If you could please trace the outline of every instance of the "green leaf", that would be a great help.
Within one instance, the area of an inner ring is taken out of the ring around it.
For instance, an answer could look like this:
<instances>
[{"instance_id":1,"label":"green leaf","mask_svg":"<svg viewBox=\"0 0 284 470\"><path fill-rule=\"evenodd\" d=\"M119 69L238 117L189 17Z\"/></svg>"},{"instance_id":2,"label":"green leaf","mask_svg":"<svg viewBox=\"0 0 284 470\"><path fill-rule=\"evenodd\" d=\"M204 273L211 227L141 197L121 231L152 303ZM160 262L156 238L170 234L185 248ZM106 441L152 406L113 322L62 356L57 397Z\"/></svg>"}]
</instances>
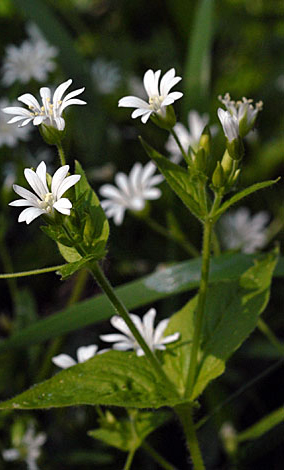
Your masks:
<instances>
[{"instance_id":1,"label":"green leaf","mask_svg":"<svg viewBox=\"0 0 284 470\"><path fill-rule=\"evenodd\" d=\"M274 180L270 180L259 183L254 184L251 186L239 192L232 197L223 204L222 205L216 212L214 216L214 221L216 222L221 215L231 206L247 196L261 189L263 189L276 183L280 180L280 177Z\"/></svg>"},{"instance_id":2,"label":"green leaf","mask_svg":"<svg viewBox=\"0 0 284 470\"><path fill-rule=\"evenodd\" d=\"M186 61L185 72L183 78L183 84L185 92L183 99L183 108L186 113L186 118L189 109L195 109L204 110L208 109L208 103L211 68L211 46L213 37L214 7L214 0L203 0L196 3L196 12L189 39L188 54Z\"/></svg>"},{"instance_id":3,"label":"green leaf","mask_svg":"<svg viewBox=\"0 0 284 470\"><path fill-rule=\"evenodd\" d=\"M98 295L68 307L61 311L42 319L14 334L10 338L4 339L0 342L0 353L16 348L23 348L79 329L106 319L113 315L113 309L105 295ZM177 294L197 288L199 284L201 264L200 258L186 261L171 266L135 281L130 282L115 289L116 293L126 306L131 310ZM240 253L227 253L212 259L210 270L210 283L216 283L221 281L238 279L245 271L253 265L256 255L248 255ZM280 277L284 277L284 258L281 258L276 268L274 275Z\"/></svg>"},{"instance_id":4,"label":"green leaf","mask_svg":"<svg viewBox=\"0 0 284 470\"><path fill-rule=\"evenodd\" d=\"M232 354L246 339L257 325L258 316L262 313L269 299L271 278L277 261L277 254L273 252L260 257L256 260L254 265L245 271L238 280L217 283L208 289L205 311L203 337L203 342L200 352L200 361L193 393L190 398L194 400L201 394L209 382L223 373L225 369L225 363ZM194 327L194 316L198 296L196 296L177 313L171 317L166 333L171 334L177 331L181 332L181 339L177 342L169 345L163 357L166 371L171 379L176 384L181 395L185 392Z\"/></svg>"},{"instance_id":5,"label":"green leaf","mask_svg":"<svg viewBox=\"0 0 284 470\"><path fill-rule=\"evenodd\" d=\"M76 199L78 202L75 209L79 224L78 228L83 227L82 236L84 245L89 253L93 255L95 259L101 259L105 254L105 248L109 234L109 225L105 214L95 193L88 183L86 176L79 162L76 160L75 165L76 174L80 174L81 177L75 188ZM84 219L85 223L81 224Z\"/></svg>"},{"instance_id":6,"label":"green leaf","mask_svg":"<svg viewBox=\"0 0 284 470\"><path fill-rule=\"evenodd\" d=\"M94 259L93 256L88 256L83 258L82 258L78 261L71 263L69 263L60 268L56 273L57 274L61 275L61 280L65 280L67 279L76 272L84 267L86 267L89 262L93 259Z\"/></svg>"},{"instance_id":7,"label":"green leaf","mask_svg":"<svg viewBox=\"0 0 284 470\"><path fill-rule=\"evenodd\" d=\"M202 357L200 363L195 385L193 391L192 399L197 398L202 392L210 381L223 373L226 362L236 349L238 349L256 327L259 315L263 312L269 300L271 279L277 262L278 254L276 250L262 256L256 260L254 266L250 268L243 274L238 281L219 284L210 289L206 304L206 321L204 329L204 337L205 341L202 347Z\"/></svg>"},{"instance_id":8,"label":"green leaf","mask_svg":"<svg viewBox=\"0 0 284 470\"><path fill-rule=\"evenodd\" d=\"M84 405L100 405L136 408L159 408L163 406L173 406L184 401L158 381L156 376L145 357L137 357L134 352L110 351L99 355L85 362L61 371L50 379L37 385L10 400L0 403L0 409L35 409Z\"/></svg>"},{"instance_id":9,"label":"green leaf","mask_svg":"<svg viewBox=\"0 0 284 470\"><path fill-rule=\"evenodd\" d=\"M145 150L149 156L157 165L160 171L163 175L172 189L178 196L190 211L198 218L202 218L202 212L198 202L195 199L195 187L191 181L190 176L187 170L180 166L172 162L166 158L148 144L141 138L139 138Z\"/></svg>"},{"instance_id":10,"label":"green leaf","mask_svg":"<svg viewBox=\"0 0 284 470\"><path fill-rule=\"evenodd\" d=\"M127 452L134 451L139 448L147 436L161 425L165 423L169 416L169 413L164 411L149 412L134 410L129 410L129 418L116 419L114 415L109 411L107 411L105 417L100 420L100 428L88 432L89 435L123 451Z\"/></svg>"},{"instance_id":11,"label":"green leaf","mask_svg":"<svg viewBox=\"0 0 284 470\"><path fill-rule=\"evenodd\" d=\"M239 443L244 441L257 439L274 427L284 421L284 407L282 406L276 410L269 414L253 425L248 428L244 431L238 434L237 438Z\"/></svg>"},{"instance_id":12,"label":"green leaf","mask_svg":"<svg viewBox=\"0 0 284 470\"><path fill-rule=\"evenodd\" d=\"M57 242L58 247L60 252L63 257L68 263L72 263L78 261L80 261L82 258L75 248L66 246L67 245L62 245L61 243Z\"/></svg>"}]
</instances>

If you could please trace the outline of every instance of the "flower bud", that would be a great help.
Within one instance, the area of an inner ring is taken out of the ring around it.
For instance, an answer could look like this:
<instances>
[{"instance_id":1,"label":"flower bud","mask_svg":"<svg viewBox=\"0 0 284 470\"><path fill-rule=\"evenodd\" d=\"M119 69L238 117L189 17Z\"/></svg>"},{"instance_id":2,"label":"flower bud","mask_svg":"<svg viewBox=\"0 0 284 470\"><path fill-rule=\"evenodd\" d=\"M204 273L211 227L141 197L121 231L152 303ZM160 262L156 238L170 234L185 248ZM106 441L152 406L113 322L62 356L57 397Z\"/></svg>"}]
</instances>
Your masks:
<instances>
[{"instance_id":1,"label":"flower bud","mask_svg":"<svg viewBox=\"0 0 284 470\"><path fill-rule=\"evenodd\" d=\"M225 179L223 169L220 161L218 161L212 177L212 181L214 188L219 189L224 186L225 182Z\"/></svg>"},{"instance_id":2,"label":"flower bud","mask_svg":"<svg viewBox=\"0 0 284 470\"><path fill-rule=\"evenodd\" d=\"M161 112L153 113L150 117L153 122L159 127L166 130L171 131L171 129L175 126L176 122L176 117L175 112L173 106L170 105L166 107L165 106L163 112Z\"/></svg>"},{"instance_id":3,"label":"flower bud","mask_svg":"<svg viewBox=\"0 0 284 470\"><path fill-rule=\"evenodd\" d=\"M228 454L232 456L236 453L238 445L238 440L236 431L232 424L230 423L225 422L222 426L220 430L220 435L225 449Z\"/></svg>"},{"instance_id":4,"label":"flower bud","mask_svg":"<svg viewBox=\"0 0 284 470\"><path fill-rule=\"evenodd\" d=\"M194 157L194 165L197 170L204 173L206 172L207 160L205 150L202 148L200 148Z\"/></svg>"},{"instance_id":5,"label":"flower bud","mask_svg":"<svg viewBox=\"0 0 284 470\"><path fill-rule=\"evenodd\" d=\"M228 150L226 149L223 156L221 163L222 168L224 172L225 177L228 177L231 173L233 166L233 160L230 156Z\"/></svg>"},{"instance_id":6,"label":"flower bud","mask_svg":"<svg viewBox=\"0 0 284 470\"><path fill-rule=\"evenodd\" d=\"M208 125L206 125L204 129L200 138L198 147L199 149L203 149L206 158L210 155L211 149L211 134L210 129Z\"/></svg>"}]
</instances>

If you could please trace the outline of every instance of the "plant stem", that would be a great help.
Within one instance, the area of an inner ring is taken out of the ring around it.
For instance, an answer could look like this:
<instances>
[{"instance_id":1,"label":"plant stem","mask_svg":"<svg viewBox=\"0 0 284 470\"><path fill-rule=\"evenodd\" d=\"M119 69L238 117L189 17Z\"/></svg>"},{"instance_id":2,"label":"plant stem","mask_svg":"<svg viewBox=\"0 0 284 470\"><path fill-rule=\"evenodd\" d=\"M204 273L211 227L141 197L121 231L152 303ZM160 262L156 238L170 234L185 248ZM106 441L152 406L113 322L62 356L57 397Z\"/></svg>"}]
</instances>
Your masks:
<instances>
[{"instance_id":1,"label":"plant stem","mask_svg":"<svg viewBox=\"0 0 284 470\"><path fill-rule=\"evenodd\" d=\"M131 465L135 454L136 449L132 449L128 454L128 456L123 470L130 470Z\"/></svg>"},{"instance_id":2,"label":"plant stem","mask_svg":"<svg viewBox=\"0 0 284 470\"><path fill-rule=\"evenodd\" d=\"M178 243L190 256L195 257L199 257L200 255L198 251L189 241L184 239L180 237L174 233L168 230L164 227L148 216L143 216L142 219L148 226L161 235L165 237Z\"/></svg>"},{"instance_id":3,"label":"plant stem","mask_svg":"<svg viewBox=\"0 0 284 470\"><path fill-rule=\"evenodd\" d=\"M280 342L266 323L260 318L259 317L257 324L257 325L259 329L266 337L269 341L277 350L281 355L283 355L284 349L284 345Z\"/></svg>"},{"instance_id":4,"label":"plant stem","mask_svg":"<svg viewBox=\"0 0 284 470\"><path fill-rule=\"evenodd\" d=\"M159 465L161 467L166 470L177 470L176 467L175 467L164 459L164 457L163 457L145 441L144 441L142 445L142 447Z\"/></svg>"},{"instance_id":5,"label":"plant stem","mask_svg":"<svg viewBox=\"0 0 284 470\"><path fill-rule=\"evenodd\" d=\"M175 407L175 411L176 411L183 426L186 437L187 444L193 464L194 470L205 470L205 468L197 437L195 428L192 416L192 408L188 403L183 405L179 405Z\"/></svg>"},{"instance_id":6,"label":"plant stem","mask_svg":"<svg viewBox=\"0 0 284 470\"><path fill-rule=\"evenodd\" d=\"M170 132L177 144L187 164L190 165L192 164L191 158L189 157L181 144L179 139L176 133L173 128L172 128Z\"/></svg>"},{"instance_id":7,"label":"plant stem","mask_svg":"<svg viewBox=\"0 0 284 470\"><path fill-rule=\"evenodd\" d=\"M165 385L177 394L176 389L163 370L161 364L154 353L153 353L144 339L140 333L136 328L130 316L128 311L124 305L116 295L114 290L105 276L103 272L98 263L95 261L88 264L94 277L108 298L113 307L117 314L121 316L125 322L138 344L140 345L144 352L148 360L158 375Z\"/></svg>"},{"instance_id":8,"label":"plant stem","mask_svg":"<svg viewBox=\"0 0 284 470\"><path fill-rule=\"evenodd\" d=\"M57 144L58 153L60 158L61 164L62 166L66 165L66 160L65 155L62 144L60 143Z\"/></svg>"},{"instance_id":9,"label":"plant stem","mask_svg":"<svg viewBox=\"0 0 284 470\"><path fill-rule=\"evenodd\" d=\"M200 345L204 313L206 297L208 285L210 258L210 251L212 232L213 224L211 219L207 218L204 223L203 245L202 254L201 279L199 288L197 310L196 308L195 325L193 339L191 353L189 369L186 386L185 397L190 397L193 390L194 382L196 375L198 350Z\"/></svg>"},{"instance_id":10,"label":"plant stem","mask_svg":"<svg viewBox=\"0 0 284 470\"><path fill-rule=\"evenodd\" d=\"M62 265L54 266L53 267L37 269L33 270L15 273L0 274L0 279L9 279L34 275L45 274L43 273L53 272L58 270L65 266L65 264Z\"/></svg>"}]
</instances>

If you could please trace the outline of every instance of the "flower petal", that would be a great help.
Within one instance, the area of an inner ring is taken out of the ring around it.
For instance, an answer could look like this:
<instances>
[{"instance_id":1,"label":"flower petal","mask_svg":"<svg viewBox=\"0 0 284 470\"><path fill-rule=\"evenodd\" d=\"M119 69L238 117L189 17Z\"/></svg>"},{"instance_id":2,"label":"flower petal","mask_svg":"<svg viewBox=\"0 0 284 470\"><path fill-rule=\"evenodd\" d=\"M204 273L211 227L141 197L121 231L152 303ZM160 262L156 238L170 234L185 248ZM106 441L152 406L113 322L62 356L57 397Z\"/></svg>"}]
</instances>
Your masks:
<instances>
[{"instance_id":1,"label":"flower petal","mask_svg":"<svg viewBox=\"0 0 284 470\"><path fill-rule=\"evenodd\" d=\"M59 212L65 215L70 215L70 211L72 207L72 203L66 198L61 198L53 204L53 208L57 210Z\"/></svg>"},{"instance_id":2,"label":"flower petal","mask_svg":"<svg viewBox=\"0 0 284 470\"><path fill-rule=\"evenodd\" d=\"M96 352L97 352L98 346L96 345L90 345L88 346L83 346L78 348L77 353L77 358L79 363L85 362L86 361L95 356Z\"/></svg>"},{"instance_id":3,"label":"flower petal","mask_svg":"<svg viewBox=\"0 0 284 470\"><path fill-rule=\"evenodd\" d=\"M53 97L53 104L54 106L58 106L58 102L62 100L61 99L64 93L71 84L72 83L72 79L69 79L58 86L55 91Z\"/></svg>"},{"instance_id":4,"label":"flower petal","mask_svg":"<svg viewBox=\"0 0 284 470\"><path fill-rule=\"evenodd\" d=\"M145 101L137 97L133 96L128 96L121 98L118 103L118 106L121 107L130 107L146 109L150 109L150 104Z\"/></svg>"},{"instance_id":5,"label":"flower petal","mask_svg":"<svg viewBox=\"0 0 284 470\"><path fill-rule=\"evenodd\" d=\"M81 176L82 175L71 175L67 177L66 177L62 183L59 186L57 190L57 198L60 198L69 188L73 186L80 180Z\"/></svg>"},{"instance_id":6,"label":"flower petal","mask_svg":"<svg viewBox=\"0 0 284 470\"><path fill-rule=\"evenodd\" d=\"M69 165L65 165L57 169L52 178L51 189L51 191L55 198L57 199L57 194L59 190L60 185L62 184L69 170Z\"/></svg>"},{"instance_id":7,"label":"flower petal","mask_svg":"<svg viewBox=\"0 0 284 470\"><path fill-rule=\"evenodd\" d=\"M36 218L46 212L42 209L34 207L29 207L20 213L18 220L18 222L25 222L28 224L29 224Z\"/></svg>"},{"instance_id":8,"label":"flower petal","mask_svg":"<svg viewBox=\"0 0 284 470\"><path fill-rule=\"evenodd\" d=\"M52 361L55 365L64 369L71 367L75 365L76 365L76 361L71 357L69 355L63 354L61 354L52 358Z\"/></svg>"}]
</instances>

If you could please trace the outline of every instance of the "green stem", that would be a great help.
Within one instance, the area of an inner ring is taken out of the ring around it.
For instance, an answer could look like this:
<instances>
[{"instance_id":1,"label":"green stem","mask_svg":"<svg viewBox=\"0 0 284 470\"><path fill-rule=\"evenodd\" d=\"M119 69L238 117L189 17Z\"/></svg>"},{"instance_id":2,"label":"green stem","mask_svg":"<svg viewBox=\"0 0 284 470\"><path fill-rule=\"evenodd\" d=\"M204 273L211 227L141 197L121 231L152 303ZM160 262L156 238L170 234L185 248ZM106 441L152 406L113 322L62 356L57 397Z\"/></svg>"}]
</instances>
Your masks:
<instances>
[{"instance_id":1,"label":"green stem","mask_svg":"<svg viewBox=\"0 0 284 470\"><path fill-rule=\"evenodd\" d=\"M130 470L131 465L135 454L136 449L132 449L128 454L128 456L123 470Z\"/></svg>"},{"instance_id":2,"label":"green stem","mask_svg":"<svg viewBox=\"0 0 284 470\"><path fill-rule=\"evenodd\" d=\"M45 274L43 273L53 272L59 270L66 265L64 264L62 265L60 265L47 268L38 269L27 271L15 273L0 274L0 279L9 279L34 275Z\"/></svg>"},{"instance_id":3,"label":"green stem","mask_svg":"<svg viewBox=\"0 0 284 470\"><path fill-rule=\"evenodd\" d=\"M199 257L200 255L198 251L189 241L184 239L180 237L174 233L168 230L164 227L151 218L147 216L143 216L142 219L148 226L161 235L165 237L178 243L190 256L195 257Z\"/></svg>"},{"instance_id":4,"label":"green stem","mask_svg":"<svg viewBox=\"0 0 284 470\"><path fill-rule=\"evenodd\" d=\"M57 143L57 147L59 156L60 158L61 164L62 166L66 165L66 159L62 144L61 143Z\"/></svg>"},{"instance_id":5,"label":"green stem","mask_svg":"<svg viewBox=\"0 0 284 470\"><path fill-rule=\"evenodd\" d=\"M282 356L284 352L284 345L280 342L266 323L260 318L259 317L257 324L257 325L259 329L266 337L269 341L277 350Z\"/></svg>"},{"instance_id":6,"label":"green stem","mask_svg":"<svg viewBox=\"0 0 284 470\"><path fill-rule=\"evenodd\" d=\"M177 470L176 467L175 467L164 459L164 457L163 457L145 441L142 443L142 447L153 459L155 461L159 464L160 467L166 470Z\"/></svg>"},{"instance_id":7,"label":"green stem","mask_svg":"<svg viewBox=\"0 0 284 470\"><path fill-rule=\"evenodd\" d=\"M177 144L183 156L183 157L188 165L191 165L192 163L191 158L188 156L180 142L180 141L176 133L173 128L172 128L170 132Z\"/></svg>"},{"instance_id":8,"label":"green stem","mask_svg":"<svg viewBox=\"0 0 284 470\"><path fill-rule=\"evenodd\" d=\"M192 407L188 404L183 405L179 405L175 407L175 411L176 411L183 426L186 438L187 444L193 464L194 470L205 470L205 467L202 456L198 441L194 424L192 416Z\"/></svg>"},{"instance_id":9,"label":"green stem","mask_svg":"<svg viewBox=\"0 0 284 470\"><path fill-rule=\"evenodd\" d=\"M210 249L213 224L211 219L206 219L204 223L203 245L202 256L201 277L198 298L198 302L196 311L194 332L192 345L190 361L188 376L186 385L185 396L189 398L192 392L196 375L198 350L200 345L204 313L206 297L208 285L210 258Z\"/></svg>"},{"instance_id":10,"label":"green stem","mask_svg":"<svg viewBox=\"0 0 284 470\"><path fill-rule=\"evenodd\" d=\"M130 316L128 311L124 305L116 295L114 290L105 276L102 270L97 262L91 262L89 266L94 277L108 298L113 307L117 314L121 316L125 322L138 344L140 345L144 352L148 360L160 378L166 385L168 387L177 394L176 389L163 370L161 364L154 353L153 353L144 339L140 333L136 328Z\"/></svg>"}]
</instances>

